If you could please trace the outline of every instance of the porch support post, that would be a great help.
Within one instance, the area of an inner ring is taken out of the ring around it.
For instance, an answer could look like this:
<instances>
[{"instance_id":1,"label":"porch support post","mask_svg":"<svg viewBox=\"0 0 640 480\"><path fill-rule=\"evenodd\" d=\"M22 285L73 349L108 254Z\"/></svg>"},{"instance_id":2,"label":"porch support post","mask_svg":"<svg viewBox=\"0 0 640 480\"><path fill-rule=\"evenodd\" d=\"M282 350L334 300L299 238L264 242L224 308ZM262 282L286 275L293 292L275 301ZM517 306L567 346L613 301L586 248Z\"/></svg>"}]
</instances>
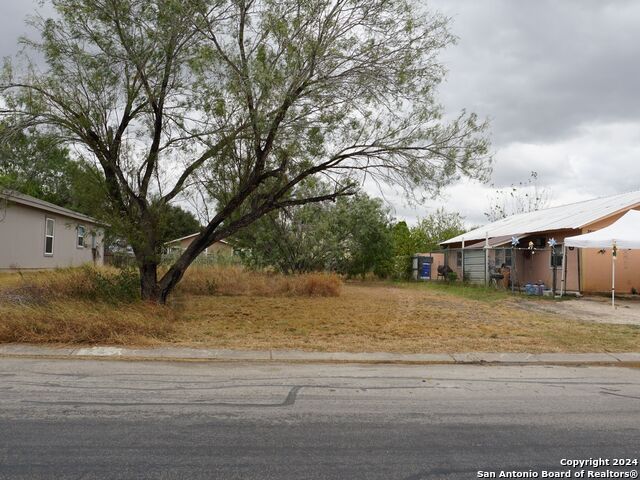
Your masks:
<instances>
[{"instance_id":1,"label":"porch support post","mask_svg":"<svg viewBox=\"0 0 640 480\"><path fill-rule=\"evenodd\" d=\"M566 290L566 281L567 261L566 254L567 250L566 248L566 244L563 243L562 270L561 285L561 289L560 296L563 297Z\"/></svg>"},{"instance_id":2,"label":"porch support post","mask_svg":"<svg viewBox=\"0 0 640 480\"><path fill-rule=\"evenodd\" d=\"M465 240L463 237L462 242L461 256L462 260L461 262L462 270L461 280L464 284L465 263Z\"/></svg>"},{"instance_id":3,"label":"porch support post","mask_svg":"<svg viewBox=\"0 0 640 480\"><path fill-rule=\"evenodd\" d=\"M488 255L489 243L489 239L488 232L486 232L485 239L485 245L484 249L485 259L485 286L487 286L488 285L489 273L488 274L489 268L489 260Z\"/></svg>"}]
</instances>

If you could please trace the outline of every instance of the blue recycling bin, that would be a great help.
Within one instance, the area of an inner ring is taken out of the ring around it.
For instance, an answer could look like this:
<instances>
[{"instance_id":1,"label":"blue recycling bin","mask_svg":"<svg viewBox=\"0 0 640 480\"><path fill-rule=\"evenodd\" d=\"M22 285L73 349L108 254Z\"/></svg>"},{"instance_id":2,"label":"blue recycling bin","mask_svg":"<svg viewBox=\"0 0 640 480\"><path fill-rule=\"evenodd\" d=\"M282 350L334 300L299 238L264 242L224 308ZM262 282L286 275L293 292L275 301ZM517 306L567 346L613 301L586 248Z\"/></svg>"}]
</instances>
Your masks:
<instances>
[{"instance_id":1,"label":"blue recycling bin","mask_svg":"<svg viewBox=\"0 0 640 480\"><path fill-rule=\"evenodd\" d=\"M423 279L430 279L431 277L431 263L424 262L421 266L420 273L420 278Z\"/></svg>"}]
</instances>

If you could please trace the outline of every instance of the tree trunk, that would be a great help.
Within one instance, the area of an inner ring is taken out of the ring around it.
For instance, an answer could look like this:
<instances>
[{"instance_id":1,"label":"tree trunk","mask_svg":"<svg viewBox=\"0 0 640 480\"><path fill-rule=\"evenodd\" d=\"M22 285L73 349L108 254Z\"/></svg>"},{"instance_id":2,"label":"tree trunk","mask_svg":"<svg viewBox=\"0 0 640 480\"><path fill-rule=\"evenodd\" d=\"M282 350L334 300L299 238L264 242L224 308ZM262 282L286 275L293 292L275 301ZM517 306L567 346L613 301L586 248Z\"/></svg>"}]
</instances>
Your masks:
<instances>
[{"instance_id":1,"label":"tree trunk","mask_svg":"<svg viewBox=\"0 0 640 480\"><path fill-rule=\"evenodd\" d=\"M162 299L160 293L161 293L157 278L157 270L158 264L155 262L150 262L148 261L143 263L139 266L141 290L141 296L142 300L150 301L158 303L165 303L166 299Z\"/></svg>"},{"instance_id":2,"label":"tree trunk","mask_svg":"<svg viewBox=\"0 0 640 480\"><path fill-rule=\"evenodd\" d=\"M180 266L176 268L175 264L165 275L162 279L161 283L159 286L159 303L165 304L169 296L172 292L181 279L187 267Z\"/></svg>"}]
</instances>

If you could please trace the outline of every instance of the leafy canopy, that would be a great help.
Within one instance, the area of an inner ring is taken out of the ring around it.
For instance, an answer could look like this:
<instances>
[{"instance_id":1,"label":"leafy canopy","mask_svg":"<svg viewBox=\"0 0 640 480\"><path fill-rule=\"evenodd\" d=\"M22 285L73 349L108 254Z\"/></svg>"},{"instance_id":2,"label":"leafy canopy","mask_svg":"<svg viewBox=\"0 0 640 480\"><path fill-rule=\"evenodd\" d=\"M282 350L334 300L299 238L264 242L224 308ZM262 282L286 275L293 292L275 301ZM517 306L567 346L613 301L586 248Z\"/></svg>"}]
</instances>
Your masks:
<instances>
[{"instance_id":1,"label":"leafy canopy","mask_svg":"<svg viewBox=\"0 0 640 480\"><path fill-rule=\"evenodd\" d=\"M143 297L165 299L194 258L214 241L230 236L273 210L350 195L365 177L403 187L407 193L433 194L460 175L484 179L490 169L485 124L465 112L446 122L434 93L445 72L436 55L454 41L444 17L424 11L407 0L51 0L57 14L55 19L35 18L33 23L42 38L25 42L26 50L44 56L44 69L27 57L20 63L6 63L0 83L1 114L16 118L16 132L30 126L47 131L80 150L102 170L106 192L105 217L126 231L142 272ZM162 247L161 218L167 204L184 197L196 198L210 213L206 227L161 279L157 278L158 257ZM309 197L298 186L309 178L330 182L331 191Z\"/></svg>"}]
</instances>

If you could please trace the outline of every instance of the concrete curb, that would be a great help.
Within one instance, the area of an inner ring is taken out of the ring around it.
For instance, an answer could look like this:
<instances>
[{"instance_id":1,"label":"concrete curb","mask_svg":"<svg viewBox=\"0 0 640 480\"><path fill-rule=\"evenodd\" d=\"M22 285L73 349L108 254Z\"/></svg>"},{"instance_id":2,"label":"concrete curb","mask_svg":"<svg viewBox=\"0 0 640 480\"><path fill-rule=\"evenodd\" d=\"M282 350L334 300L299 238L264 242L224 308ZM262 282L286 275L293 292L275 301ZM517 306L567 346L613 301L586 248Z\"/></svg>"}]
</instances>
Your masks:
<instances>
[{"instance_id":1,"label":"concrete curb","mask_svg":"<svg viewBox=\"0 0 640 480\"><path fill-rule=\"evenodd\" d=\"M222 349L205 349L176 347L136 348L109 346L81 347L59 347L18 344L0 345L0 357L7 357L102 359L138 360L145 361L192 361L251 362L308 363L354 363L373 364L377 363L404 364L495 364L522 365L640 365L640 352L610 353L580 353L576 354L554 353L495 353L487 352L416 354L406 354L379 352L354 353L350 352L310 352L293 350L250 351Z\"/></svg>"}]
</instances>

